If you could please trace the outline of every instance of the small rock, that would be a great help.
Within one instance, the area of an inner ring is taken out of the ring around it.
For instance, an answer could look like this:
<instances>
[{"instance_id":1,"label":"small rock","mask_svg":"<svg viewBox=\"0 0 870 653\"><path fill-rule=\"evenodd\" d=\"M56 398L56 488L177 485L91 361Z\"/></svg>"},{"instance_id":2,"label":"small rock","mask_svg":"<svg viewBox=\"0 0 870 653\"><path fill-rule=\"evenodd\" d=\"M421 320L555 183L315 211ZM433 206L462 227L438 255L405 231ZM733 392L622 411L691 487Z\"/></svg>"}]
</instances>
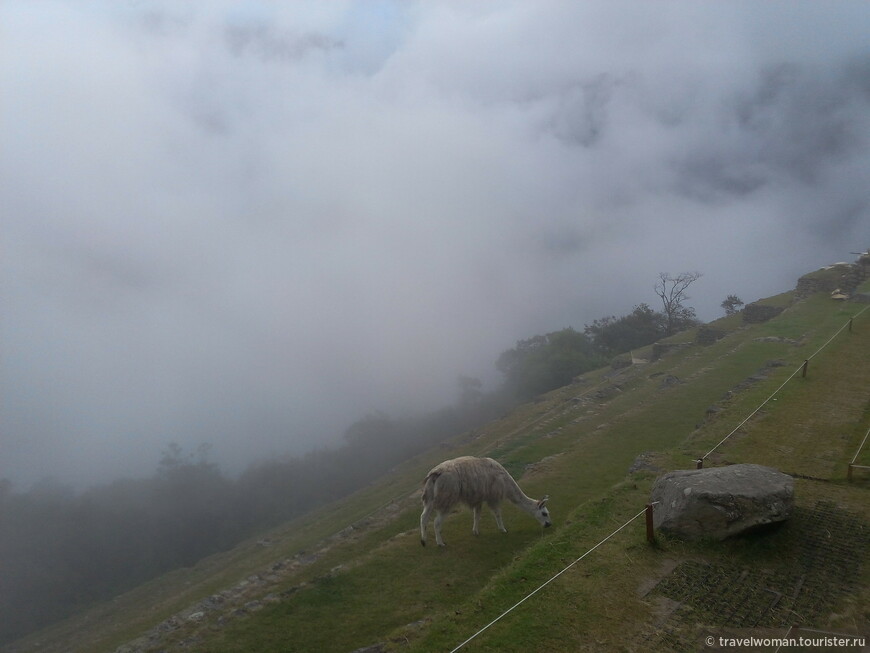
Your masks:
<instances>
[{"instance_id":1,"label":"small rock","mask_svg":"<svg viewBox=\"0 0 870 653\"><path fill-rule=\"evenodd\" d=\"M662 388L675 386L684 383L679 378L673 375L668 375L661 381L660 386Z\"/></svg>"},{"instance_id":2,"label":"small rock","mask_svg":"<svg viewBox=\"0 0 870 653\"><path fill-rule=\"evenodd\" d=\"M639 471L651 471L658 472L662 471L662 468L652 463L652 459L655 454L652 452L643 452L637 456L627 472L630 474Z\"/></svg>"}]
</instances>

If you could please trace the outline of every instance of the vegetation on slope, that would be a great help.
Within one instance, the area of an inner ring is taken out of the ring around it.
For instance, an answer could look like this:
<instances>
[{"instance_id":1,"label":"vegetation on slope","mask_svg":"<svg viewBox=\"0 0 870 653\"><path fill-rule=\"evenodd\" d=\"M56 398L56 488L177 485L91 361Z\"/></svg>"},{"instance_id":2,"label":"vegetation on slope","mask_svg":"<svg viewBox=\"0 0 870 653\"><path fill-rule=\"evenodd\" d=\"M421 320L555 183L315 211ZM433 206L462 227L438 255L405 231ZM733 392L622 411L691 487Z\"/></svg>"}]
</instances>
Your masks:
<instances>
[{"instance_id":1,"label":"vegetation on slope","mask_svg":"<svg viewBox=\"0 0 870 653\"><path fill-rule=\"evenodd\" d=\"M425 453L353 497L268 535L268 547L252 542L236 552L203 562L153 593L165 597L159 608L143 616L142 601L130 600L120 619L140 618L138 629L179 612L186 618L153 643L155 650L178 642L199 650L350 650L377 642L398 650L449 650L574 560L642 509L656 472L642 470L625 477L638 454L651 451L642 460L663 469L688 468L766 398L855 311L853 305L836 304L820 296L795 305L767 324L744 327L732 316L715 325L731 333L713 345L676 348L662 360L617 371L598 370L441 449ZM661 595L638 596L641 580L664 578L681 558L719 559L744 566L757 559L770 567L779 551L795 550L800 536L790 525L772 539L740 540L716 548L661 541L656 548L645 544L641 519L468 645L468 650L592 649L633 648L632 641L663 636L649 625L663 619ZM799 502L811 520L816 498L831 498L866 518L866 479L844 486L845 468L870 420L867 366L854 363L868 358L869 312L856 322L853 333L837 339L811 362L808 375L788 385L751 421L715 453L707 463L758 462L778 466L787 472L830 481L799 480ZM546 532L510 505L505 509L509 535L498 534L489 518L477 539L471 535L468 512L449 518L445 525L446 550L420 549L416 532L419 480L438 459L467 453L493 455L518 477L529 495L549 493L557 525ZM251 596L250 607L188 619L193 602L265 568L278 559L304 562ZM870 604L859 590L852 608L838 596L840 618L818 617L817 625L852 630L866 626L868 615L856 606ZM87 650L110 650L137 630L92 632ZM676 625L662 647L692 639ZM821 433L836 432L819 451ZM323 546L323 538L341 531L346 533ZM674 337L674 342L691 342L689 334ZM139 641L136 648L148 651L148 642Z\"/></svg>"}]
</instances>

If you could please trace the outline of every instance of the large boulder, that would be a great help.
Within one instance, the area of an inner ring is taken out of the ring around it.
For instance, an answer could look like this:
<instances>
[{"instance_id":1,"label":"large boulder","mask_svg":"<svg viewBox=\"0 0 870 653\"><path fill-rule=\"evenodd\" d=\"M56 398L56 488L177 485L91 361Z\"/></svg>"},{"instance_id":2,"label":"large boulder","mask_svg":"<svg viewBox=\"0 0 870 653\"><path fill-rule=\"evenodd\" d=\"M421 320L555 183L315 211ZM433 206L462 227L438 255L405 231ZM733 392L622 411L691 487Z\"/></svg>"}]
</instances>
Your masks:
<instances>
[{"instance_id":1,"label":"large boulder","mask_svg":"<svg viewBox=\"0 0 870 653\"><path fill-rule=\"evenodd\" d=\"M767 524L787 520L794 506L794 483L791 477L772 468L753 464L740 464L725 467L671 472L660 477L652 489L651 502L660 502L654 508L654 527L677 538L692 540L707 538L721 540Z\"/></svg>"}]
</instances>

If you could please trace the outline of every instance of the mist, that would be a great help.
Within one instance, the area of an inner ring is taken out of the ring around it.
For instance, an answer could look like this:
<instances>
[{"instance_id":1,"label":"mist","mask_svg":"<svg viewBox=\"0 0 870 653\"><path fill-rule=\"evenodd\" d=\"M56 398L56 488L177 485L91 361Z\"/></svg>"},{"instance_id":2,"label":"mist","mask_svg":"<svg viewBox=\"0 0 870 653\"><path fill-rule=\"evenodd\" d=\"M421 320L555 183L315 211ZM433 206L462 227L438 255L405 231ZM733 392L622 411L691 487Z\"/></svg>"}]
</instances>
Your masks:
<instances>
[{"instance_id":1,"label":"mist","mask_svg":"<svg viewBox=\"0 0 870 653\"><path fill-rule=\"evenodd\" d=\"M870 8L865 2L815 3L460 2L188 3L5 2L0 7L0 352L0 476L22 487L49 476L79 486L153 471L167 442L190 450L207 441L222 468L239 471L252 461L334 445L352 422L376 411L404 415L454 402L458 375L478 377L491 389L501 381L493 362L519 339L656 303L652 287L659 272L703 271L689 302L704 321L721 316L720 302L731 293L747 302L790 289L800 275L870 246Z\"/></svg>"}]
</instances>

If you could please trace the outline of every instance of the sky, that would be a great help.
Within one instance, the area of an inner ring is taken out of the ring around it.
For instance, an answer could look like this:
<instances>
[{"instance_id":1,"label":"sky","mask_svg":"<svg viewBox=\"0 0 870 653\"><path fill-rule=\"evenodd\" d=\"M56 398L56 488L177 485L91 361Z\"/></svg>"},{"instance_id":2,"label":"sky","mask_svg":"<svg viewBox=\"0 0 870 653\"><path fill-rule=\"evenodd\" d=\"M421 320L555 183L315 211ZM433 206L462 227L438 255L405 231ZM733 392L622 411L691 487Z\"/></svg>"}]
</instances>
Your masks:
<instances>
[{"instance_id":1,"label":"sky","mask_svg":"<svg viewBox=\"0 0 870 653\"><path fill-rule=\"evenodd\" d=\"M641 302L657 305L653 287L659 272L700 271L688 302L705 321L721 316L720 302L731 293L748 302L792 289L800 275L870 248L870 5L865 2L692 2L452 1L211 2L3 0L0 9L0 472L20 489L48 477L80 487L121 476L150 474L170 441L190 450L207 441L222 468L237 471L252 461L336 444L349 424L375 410L395 415L437 408L455 401L458 375L481 378L491 390L500 380L493 361L520 339L629 312Z\"/></svg>"}]
</instances>

